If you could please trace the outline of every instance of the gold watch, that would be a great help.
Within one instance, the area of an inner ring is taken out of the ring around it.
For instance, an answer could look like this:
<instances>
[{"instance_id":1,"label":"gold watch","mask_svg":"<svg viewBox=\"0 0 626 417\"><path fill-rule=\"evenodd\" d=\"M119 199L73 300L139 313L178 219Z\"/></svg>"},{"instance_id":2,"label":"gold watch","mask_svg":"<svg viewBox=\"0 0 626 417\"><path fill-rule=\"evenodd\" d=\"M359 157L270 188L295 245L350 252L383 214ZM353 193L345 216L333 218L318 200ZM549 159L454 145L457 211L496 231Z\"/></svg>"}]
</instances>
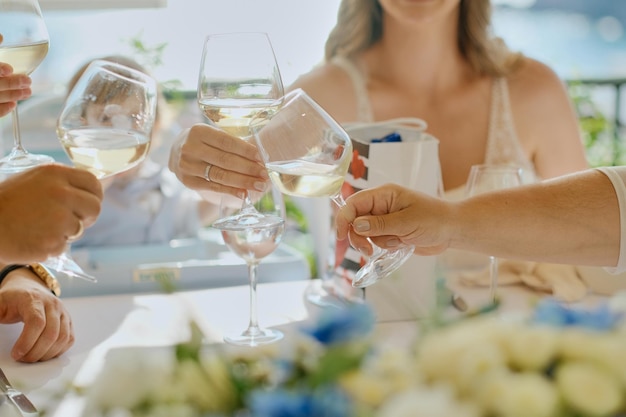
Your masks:
<instances>
[{"instance_id":1,"label":"gold watch","mask_svg":"<svg viewBox=\"0 0 626 417\"><path fill-rule=\"evenodd\" d=\"M24 265L33 272L47 287L57 297L61 295L61 288L59 283L49 270L43 265L39 263L32 263L32 264Z\"/></svg>"}]
</instances>

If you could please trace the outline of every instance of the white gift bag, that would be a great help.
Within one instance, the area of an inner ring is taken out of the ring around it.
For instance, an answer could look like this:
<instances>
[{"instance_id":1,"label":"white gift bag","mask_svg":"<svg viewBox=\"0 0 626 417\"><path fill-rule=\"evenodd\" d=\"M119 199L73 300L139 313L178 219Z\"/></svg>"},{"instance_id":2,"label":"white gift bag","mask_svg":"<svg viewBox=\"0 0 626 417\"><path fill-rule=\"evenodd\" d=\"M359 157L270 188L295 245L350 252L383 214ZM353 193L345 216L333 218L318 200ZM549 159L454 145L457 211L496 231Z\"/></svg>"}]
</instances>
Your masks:
<instances>
[{"instance_id":1,"label":"white gift bag","mask_svg":"<svg viewBox=\"0 0 626 417\"><path fill-rule=\"evenodd\" d=\"M442 181L438 151L439 141L426 132L426 123L420 119L412 118L403 118L386 121L366 124L353 124L344 126L353 140L353 158L342 190L345 198L351 194L362 189L375 187L387 183L396 183L411 189L435 196L440 196L442 191ZM424 317L430 314L436 305L436 256L420 256L414 255L393 274L364 290L365 299L374 307L378 321L408 320ZM351 281L364 260L364 255L349 246L347 240L336 244L335 255L334 285L348 291L353 291L352 295L361 290L351 289Z\"/></svg>"}]
</instances>

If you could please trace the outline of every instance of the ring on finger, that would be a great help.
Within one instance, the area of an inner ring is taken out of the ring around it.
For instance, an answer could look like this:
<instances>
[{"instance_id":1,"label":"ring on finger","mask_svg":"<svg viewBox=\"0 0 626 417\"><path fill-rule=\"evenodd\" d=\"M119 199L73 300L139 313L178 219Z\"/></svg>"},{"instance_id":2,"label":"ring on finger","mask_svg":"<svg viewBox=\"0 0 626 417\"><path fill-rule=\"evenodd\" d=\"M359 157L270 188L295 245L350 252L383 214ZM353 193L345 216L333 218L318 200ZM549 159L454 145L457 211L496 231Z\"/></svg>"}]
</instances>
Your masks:
<instances>
[{"instance_id":1,"label":"ring on finger","mask_svg":"<svg viewBox=\"0 0 626 417\"><path fill-rule=\"evenodd\" d=\"M83 235L84 231L84 225L82 221L82 220L79 219L79 226L77 232L72 235L68 236L67 239L68 242L72 242L77 240Z\"/></svg>"},{"instance_id":2,"label":"ring on finger","mask_svg":"<svg viewBox=\"0 0 626 417\"><path fill-rule=\"evenodd\" d=\"M211 181L210 176L210 171L212 167L212 165L208 163L207 164L204 171L204 179L209 182Z\"/></svg>"}]
</instances>

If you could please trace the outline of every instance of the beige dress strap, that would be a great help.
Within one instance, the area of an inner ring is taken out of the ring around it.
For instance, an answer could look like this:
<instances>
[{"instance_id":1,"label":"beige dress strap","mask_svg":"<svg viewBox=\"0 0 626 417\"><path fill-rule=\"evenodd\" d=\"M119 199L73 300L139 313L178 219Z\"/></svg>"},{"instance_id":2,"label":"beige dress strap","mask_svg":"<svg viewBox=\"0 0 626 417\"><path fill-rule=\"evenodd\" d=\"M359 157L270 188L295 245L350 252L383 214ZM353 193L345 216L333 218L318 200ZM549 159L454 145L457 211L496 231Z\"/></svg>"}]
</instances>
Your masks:
<instances>
[{"instance_id":1,"label":"beige dress strap","mask_svg":"<svg viewBox=\"0 0 626 417\"><path fill-rule=\"evenodd\" d=\"M533 164L527 157L519 141L514 124L510 103L507 79L503 77L494 80L492 88L492 100L489 127L489 131L486 148L485 163L492 164L506 164L517 165L524 169L524 179L528 182L533 182L537 179L535 170Z\"/></svg>"},{"instance_id":2,"label":"beige dress strap","mask_svg":"<svg viewBox=\"0 0 626 417\"><path fill-rule=\"evenodd\" d=\"M357 119L355 122L369 123L374 121L373 113L371 107L368 95L366 81L364 74L357 66L355 62L343 56L335 56L330 60L333 64L344 70L351 80L353 85L357 104Z\"/></svg>"}]
</instances>

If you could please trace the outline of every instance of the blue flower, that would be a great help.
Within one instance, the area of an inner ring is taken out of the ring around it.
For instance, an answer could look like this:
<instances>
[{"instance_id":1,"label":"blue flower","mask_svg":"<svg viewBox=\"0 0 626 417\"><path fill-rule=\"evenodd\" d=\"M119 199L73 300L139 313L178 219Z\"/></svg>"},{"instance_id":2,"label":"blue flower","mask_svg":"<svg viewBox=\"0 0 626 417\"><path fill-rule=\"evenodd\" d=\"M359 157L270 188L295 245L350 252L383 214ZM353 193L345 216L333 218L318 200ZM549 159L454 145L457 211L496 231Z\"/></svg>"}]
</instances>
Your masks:
<instances>
[{"instance_id":1,"label":"blue flower","mask_svg":"<svg viewBox=\"0 0 626 417\"><path fill-rule=\"evenodd\" d=\"M621 314L613 312L606 304L602 304L594 309L579 309L570 307L553 299L548 298L541 301L536 307L533 318L533 322L541 324L547 324L559 327L575 326L598 330L608 330L613 329L622 318Z\"/></svg>"},{"instance_id":2,"label":"blue flower","mask_svg":"<svg viewBox=\"0 0 626 417\"><path fill-rule=\"evenodd\" d=\"M308 334L316 339L323 344L327 345L343 343L355 340L362 339L370 334L374 327L375 319L373 312L368 305L361 303L355 303L341 309L333 308L328 308L323 311L315 325L303 329L304 333Z\"/></svg>"},{"instance_id":3,"label":"blue flower","mask_svg":"<svg viewBox=\"0 0 626 417\"><path fill-rule=\"evenodd\" d=\"M251 416L268 417L344 417L352 415L352 407L350 401L342 391L335 387L325 387L314 391L292 390L281 389L270 391L256 391L251 394L249 408Z\"/></svg>"}]
</instances>

